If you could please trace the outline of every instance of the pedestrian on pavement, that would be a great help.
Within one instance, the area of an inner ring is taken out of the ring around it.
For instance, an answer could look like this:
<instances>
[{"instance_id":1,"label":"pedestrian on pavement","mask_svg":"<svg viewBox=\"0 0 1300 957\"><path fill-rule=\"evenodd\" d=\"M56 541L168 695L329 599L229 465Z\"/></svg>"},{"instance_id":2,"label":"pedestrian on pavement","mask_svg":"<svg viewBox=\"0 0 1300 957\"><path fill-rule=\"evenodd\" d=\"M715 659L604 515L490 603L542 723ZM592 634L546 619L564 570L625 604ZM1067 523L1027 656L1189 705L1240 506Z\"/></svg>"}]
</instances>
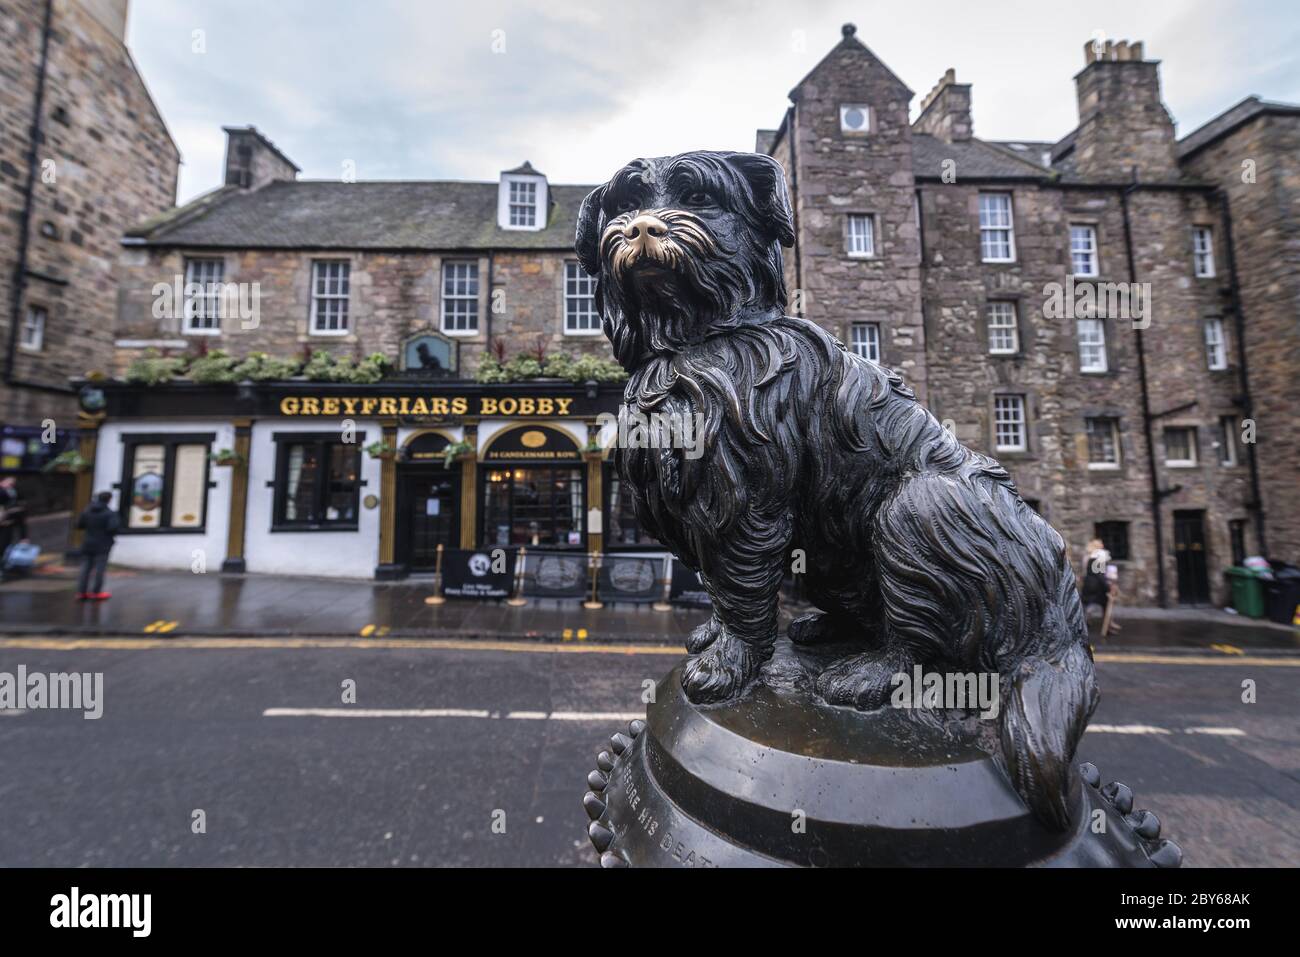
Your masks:
<instances>
[{"instance_id":1,"label":"pedestrian on pavement","mask_svg":"<svg viewBox=\"0 0 1300 957\"><path fill-rule=\"evenodd\" d=\"M0 554L1 556L14 541L23 542L28 541L28 532L26 518L26 509L20 504L14 476L0 478Z\"/></svg>"},{"instance_id":2,"label":"pedestrian on pavement","mask_svg":"<svg viewBox=\"0 0 1300 957\"><path fill-rule=\"evenodd\" d=\"M116 534L120 528L120 520L116 512L109 508L113 493L105 491L99 493L79 517L77 527L84 531L81 549L82 557L77 596L77 600L107 600L112 594L102 589L109 556Z\"/></svg>"},{"instance_id":3,"label":"pedestrian on pavement","mask_svg":"<svg viewBox=\"0 0 1300 957\"><path fill-rule=\"evenodd\" d=\"M1111 562L1111 556L1101 540L1094 538L1085 546L1084 571L1081 594L1085 617L1095 608L1102 618L1101 638L1105 639L1110 631L1118 631L1118 626L1111 621L1112 606L1119 593L1117 568Z\"/></svg>"}]
</instances>

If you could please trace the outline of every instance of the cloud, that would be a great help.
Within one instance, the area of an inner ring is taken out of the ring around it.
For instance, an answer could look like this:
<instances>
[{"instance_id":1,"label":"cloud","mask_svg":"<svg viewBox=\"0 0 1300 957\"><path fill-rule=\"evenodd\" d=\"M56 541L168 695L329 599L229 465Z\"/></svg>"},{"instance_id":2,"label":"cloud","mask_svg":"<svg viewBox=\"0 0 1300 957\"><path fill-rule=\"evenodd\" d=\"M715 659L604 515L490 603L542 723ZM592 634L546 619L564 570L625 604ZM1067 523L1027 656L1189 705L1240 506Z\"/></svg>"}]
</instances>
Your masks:
<instances>
[{"instance_id":1,"label":"cloud","mask_svg":"<svg viewBox=\"0 0 1300 957\"><path fill-rule=\"evenodd\" d=\"M788 104L787 93L837 41L842 22L856 21L860 38L921 96L949 65L973 88L976 135L993 139L1054 139L1071 130L1077 120L1072 77L1083 65L1082 45L1098 30L1117 39L1145 40L1148 56L1161 58L1165 98L1184 134L1252 91L1277 100L1300 96L1300 70L1293 52L1300 42L1300 21L1280 2L1134 3L1130 0L1051 6L1042 2L886 4L819 0L793 5L775 0L660 0L631 3L477 0L470 5L393 0L352 3L339 0L173 0L132 6L129 44L183 152L182 200L219 184L224 146L220 126L254 123L312 178L336 178L350 159L362 178L489 178L527 158L557 182L595 182L631 157L703 147L750 149L756 128L777 126ZM192 52L193 30L205 30L206 53Z\"/></svg>"}]
</instances>

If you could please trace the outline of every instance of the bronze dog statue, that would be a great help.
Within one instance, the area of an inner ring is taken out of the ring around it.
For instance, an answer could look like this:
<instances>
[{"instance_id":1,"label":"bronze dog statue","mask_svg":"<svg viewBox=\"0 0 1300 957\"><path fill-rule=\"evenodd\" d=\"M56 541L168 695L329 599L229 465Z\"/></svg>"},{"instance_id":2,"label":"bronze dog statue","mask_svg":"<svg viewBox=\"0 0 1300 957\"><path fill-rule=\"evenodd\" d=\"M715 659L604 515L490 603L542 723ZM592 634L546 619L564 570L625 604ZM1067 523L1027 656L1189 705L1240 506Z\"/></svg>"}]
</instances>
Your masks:
<instances>
[{"instance_id":1,"label":"bronze dog statue","mask_svg":"<svg viewBox=\"0 0 1300 957\"><path fill-rule=\"evenodd\" d=\"M700 418L704 451L697 458L663 446L618 450L620 466L643 526L699 574L713 602L714 616L691 636L682 684L690 700L702 704L731 700L753 684L777 637L779 588L794 556L804 559L808 597L825 612L794 621L788 636L796 643L847 642L853 647L816 677L816 693L828 703L872 710L889 702L893 677L918 665L931 672L991 672L1000 676L999 757L1015 788L1042 821L1060 830L1068 826L1067 786L1071 759L1098 697L1080 601L1061 537L1021 500L1006 471L994 460L965 448L922 407L897 375L853 353L815 323L787 315L781 246L795 242L783 169L765 155L703 151L631 162L585 198L579 216L575 249L586 271L598 277L597 304L615 356L631 375L625 393L626 412Z\"/></svg>"}]
</instances>

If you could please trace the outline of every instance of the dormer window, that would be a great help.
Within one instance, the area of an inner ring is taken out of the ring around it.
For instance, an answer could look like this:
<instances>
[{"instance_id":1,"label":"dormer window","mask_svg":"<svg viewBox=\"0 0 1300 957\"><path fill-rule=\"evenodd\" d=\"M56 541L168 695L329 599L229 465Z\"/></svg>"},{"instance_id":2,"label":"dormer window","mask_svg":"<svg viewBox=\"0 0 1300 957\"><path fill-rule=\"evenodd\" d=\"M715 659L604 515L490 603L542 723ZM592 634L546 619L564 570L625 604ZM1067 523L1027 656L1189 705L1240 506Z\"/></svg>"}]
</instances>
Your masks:
<instances>
[{"instance_id":1,"label":"dormer window","mask_svg":"<svg viewBox=\"0 0 1300 957\"><path fill-rule=\"evenodd\" d=\"M547 179L526 161L522 166L502 173L499 189L498 226L503 229L540 231L546 227L548 196Z\"/></svg>"},{"instance_id":2,"label":"dormer window","mask_svg":"<svg viewBox=\"0 0 1300 957\"><path fill-rule=\"evenodd\" d=\"M511 226L529 228L536 226L536 183L518 181L509 183L509 221Z\"/></svg>"}]
</instances>

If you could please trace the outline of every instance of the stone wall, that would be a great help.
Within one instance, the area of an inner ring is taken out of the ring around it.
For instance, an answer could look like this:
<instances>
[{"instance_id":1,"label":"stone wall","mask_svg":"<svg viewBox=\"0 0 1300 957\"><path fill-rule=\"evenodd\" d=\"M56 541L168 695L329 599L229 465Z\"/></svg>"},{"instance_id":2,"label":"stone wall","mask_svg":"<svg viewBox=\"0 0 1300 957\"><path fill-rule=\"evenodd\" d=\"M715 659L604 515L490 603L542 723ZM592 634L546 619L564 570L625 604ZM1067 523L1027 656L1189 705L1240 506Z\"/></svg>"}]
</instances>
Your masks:
<instances>
[{"instance_id":1,"label":"stone wall","mask_svg":"<svg viewBox=\"0 0 1300 957\"><path fill-rule=\"evenodd\" d=\"M37 149L37 174L29 237L26 289L19 320L30 303L48 310L42 351L16 351L13 376L18 380L48 387L66 387L68 378L111 364L116 280L114 270L124 229L170 207L175 199L179 155L121 40L77 0L55 0L43 106L44 140ZM29 136L39 65L44 4L38 0L10 0L1 12L0 53L5 79L0 85L0 115L5 134L0 140L0 348L7 348L15 291L13 283L28 165ZM75 402L69 393L0 385L0 421L31 425L50 415L63 427L72 427ZM115 4L100 4L95 11L102 15Z\"/></svg>"}]
</instances>

